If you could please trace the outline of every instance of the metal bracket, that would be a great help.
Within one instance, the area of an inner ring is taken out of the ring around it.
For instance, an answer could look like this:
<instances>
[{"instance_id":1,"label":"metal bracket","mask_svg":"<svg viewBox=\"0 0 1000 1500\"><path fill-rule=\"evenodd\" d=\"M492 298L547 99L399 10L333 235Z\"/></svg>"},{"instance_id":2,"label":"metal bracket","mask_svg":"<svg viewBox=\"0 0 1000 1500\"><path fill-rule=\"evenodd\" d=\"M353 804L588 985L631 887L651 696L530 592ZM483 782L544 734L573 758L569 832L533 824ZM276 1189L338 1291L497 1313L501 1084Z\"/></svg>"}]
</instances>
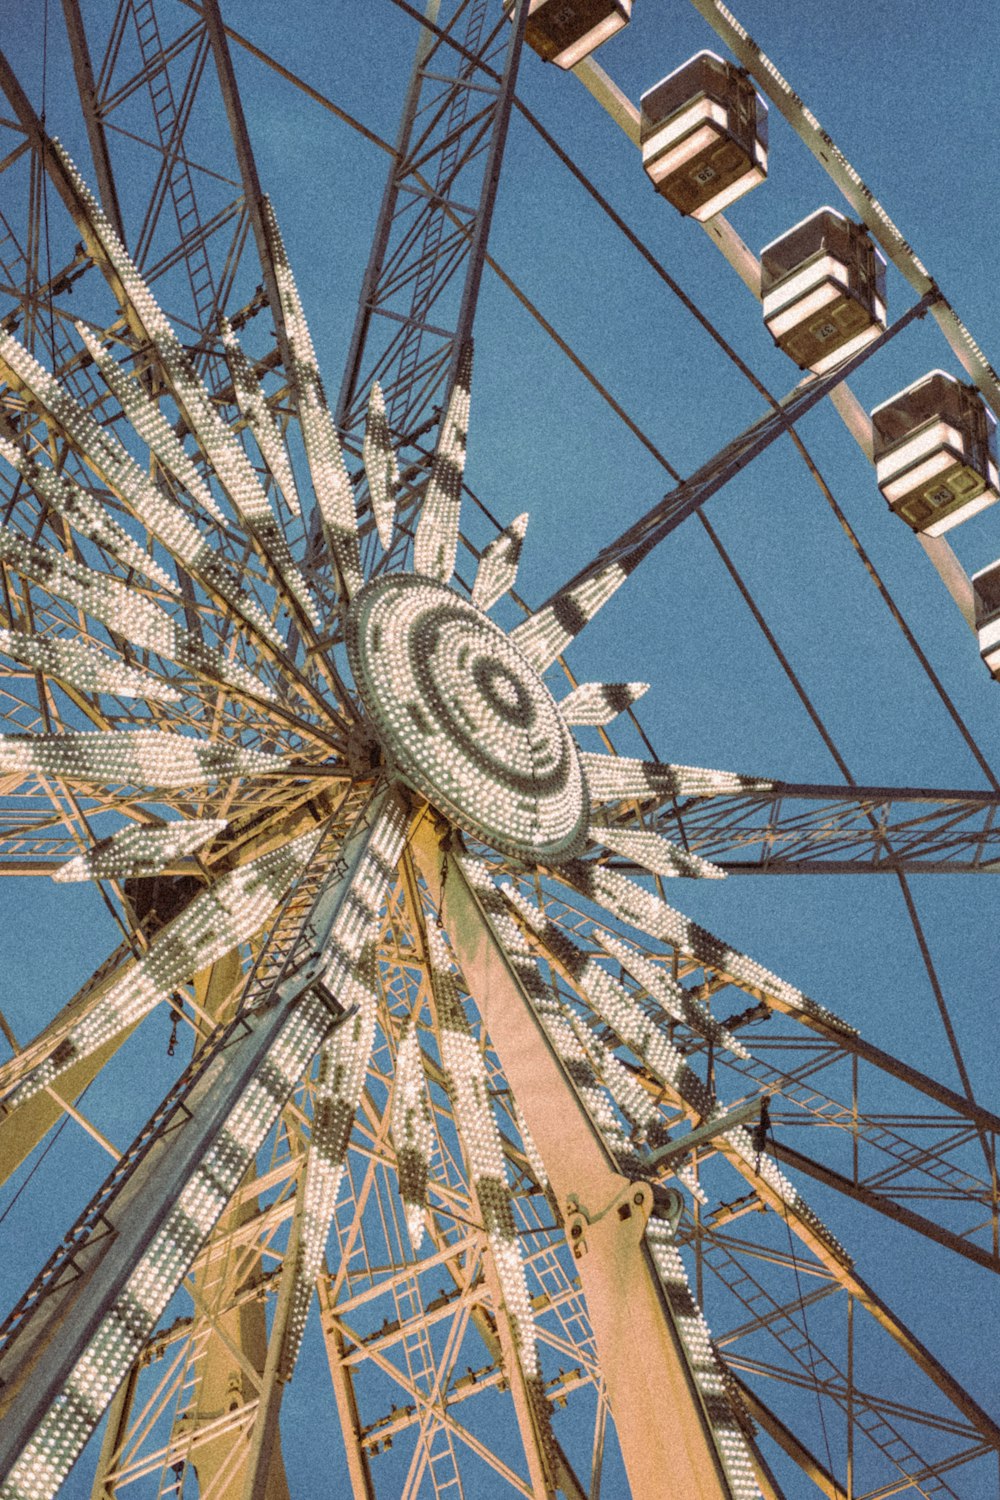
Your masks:
<instances>
[{"instance_id":1,"label":"metal bracket","mask_svg":"<svg viewBox=\"0 0 1000 1500\"><path fill-rule=\"evenodd\" d=\"M622 1224L630 1223L630 1228L638 1230L637 1239L644 1231L654 1205L654 1192L651 1184L644 1181L634 1181L626 1184L602 1210L592 1214L588 1213L574 1193L568 1196L565 1211L565 1229L575 1259L581 1259L587 1249L586 1230L613 1215Z\"/></svg>"},{"instance_id":2,"label":"metal bracket","mask_svg":"<svg viewBox=\"0 0 1000 1500\"><path fill-rule=\"evenodd\" d=\"M760 1115L763 1100L770 1100L771 1094L767 1091L733 1107L724 1113L702 1123L683 1137L670 1141L646 1158L647 1165L660 1168L671 1165L685 1156L693 1149L734 1128Z\"/></svg>"},{"instance_id":3,"label":"metal bracket","mask_svg":"<svg viewBox=\"0 0 1000 1500\"><path fill-rule=\"evenodd\" d=\"M322 952L312 951L305 960L279 983L272 996L271 1003L287 1005L299 1000L308 992L314 993L338 1023L346 1019L357 1010L356 1004L348 1009L342 1006L335 995L324 982L322 977L328 964Z\"/></svg>"}]
</instances>

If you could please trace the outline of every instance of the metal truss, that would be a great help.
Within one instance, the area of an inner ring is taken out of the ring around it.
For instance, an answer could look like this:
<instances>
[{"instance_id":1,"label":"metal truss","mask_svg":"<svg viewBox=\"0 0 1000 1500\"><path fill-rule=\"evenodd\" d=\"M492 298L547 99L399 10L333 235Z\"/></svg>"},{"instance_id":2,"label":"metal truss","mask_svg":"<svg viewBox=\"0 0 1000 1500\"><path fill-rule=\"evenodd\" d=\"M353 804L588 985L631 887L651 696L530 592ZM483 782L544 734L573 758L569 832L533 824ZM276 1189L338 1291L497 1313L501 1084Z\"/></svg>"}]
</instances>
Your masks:
<instances>
[{"instance_id":1,"label":"metal truss","mask_svg":"<svg viewBox=\"0 0 1000 1500\"><path fill-rule=\"evenodd\" d=\"M493 1473L513 1494L532 1494L529 1482L483 1435L508 1377L502 1325L447 1095L435 1091L426 1240L415 1253L396 1193L391 1104L399 1046L410 1014L418 1014L432 1088L439 1057L413 874L404 874L391 899L382 943L386 967L376 1051L336 1218L329 1265L318 1282L322 1329L355 1494L419 1487L447 1495L459 1476ZM993 1437L990 1423L863 1281L797 1218L767 1212L752 1171L741 1181L709 1141L696 1154L696 1168L713 1206L696 1207L683 1231L727 1366L752 1384L751 1410L760 1427L792 1455L823 1493L837 1493L825 1455L806 1444L780 1412L802 1392L823 1406L849 1449L859 1487L937 1478L983 1461ZM741 1032L752 1027L755 1062L737 1070L736 1090L775 1089L772 1149L776 1155L983 1266L998 1270L996 1190L983 1170L982 1129L992 1149L1000 1120L934 1105L908 1082L896 1114L864 1108L864 1097L885 1099L887 1073L836 1045L765 1024L752 994L676 955L651 956ZM237 1453L248 1445L267 1386L262 1356L234 1361L234 1328L249 1349L249 1325L279 1293L312 1105L312 1085L306 1085L194 1269L195 1313L159 1329L148 1342L140 1372L118 1398L104 1445L99 1492L110 1494L152 1471L217 1473L221 1493L238 1475ZM505 1138L552 1416L590 1409L597 1449L606 1441L605 1385L574 1260L557 1217L507 1078L484 1036L485 1054L505 1121ZM590 920L552 895L544 910L564 930L586 944ZM560 1446L555 1459L565 1495L588 1493ZM660 1097L656 1105L668 1132L684 1128L675 1105ZM214 1384L212 1347L230 1363L224 1390ZM892 1399L870 1393L888 1389L884 1367L901 1358ZM435 921L436 903L420 895L423 923ZM710 1060L692 1035L690 1057L696 1067ZM552 975L565 1004L576 1004L572 987ZM920 1381L905 1375L906 1357L918 1359ZM730 1065L715 1059L717 1088Z\"/></svg>"},{"instance_id":2,"label":"metal truss","mask_svg":"<svg viewBox=\"0 0 1000 1500\"><path fill-rule=\"evenodd\" d=\"M773 791L673 799L667 804L639 804L644 824L736 875L763 874L996 873L1000 868L1000 796L994 793L779 783ZM33 808L31 799L20 795L6 799L6 824L0 827L0 873L7 875L51 875L75 850L74 838L62 827L52 827L51 804ZM638 868L620 857L609 858L614 867L625 870ZM164 874L183 874L186 865L164 866Z\"/></svg>"},{"instance_id":3,"label":"metal truss","mask_svg":"<svg viewBox=\"0 0 1000 1500\"><path fill-rule=\"evenodd\" d=\"M397 539L380 560L372 542L372 519L361 526L366 566L399 566L409 547L407 526L430 476L430 456L422 440L435 428L451 397L463 355L471 348L472 328L516 82L527 12L519 8L515 24L487 0L433 0L426 10L371 249L336 408L337 425L349 450L359 453L370 390L379 384L400 468ZM362 516L370 506L364 473L355 496ZM323 568L315 532L311 554L315 568Z\"/></svg>"},{"instance_id":4,"label":"metal truss","mask_svg":"<svg viewBox=\"0 0 1000 1500\"><path fill-rule=\"evenodd\" d=\"M775 1153L816 1179L996 1270L1000 1270L996 1191L991 1167L1000 1117L848 1030L816 1021L813 1035L777 1029L774 999L742 983L723 957L716 966L699 960L691 946L667 944L663 950L647 949L649 989L636 991L655 1010L655 978L662 973L678 978L690 993L709 1000L721 1023L744 1039L755 1055L749 1059L724 1057L712 1048L703 1049L710 1076L719 1069L740 1075L742 1083L728 1091L746 1093L755 1086L781 1096L775 1111ZM597 955L605 949L599 924L561 890L549 891L545 908L552 922ZM957 1219L944 1220L941 1200L947 1197L953 1207L965 1199ZM892 1100L893 1111L872 1108Z\"/></svg>"},{"instance_id":5,"label":"metal truss","mask_svg":"<svg viewBox=\"0 0 1000 1500\"><path fill-rule=\"evenodd\" d=\"M408 459L407 449L436 422L436 414L446 403L462 346L469 337L520 54L519 33L488 0L447 0L427 8L430 25L422 31L368 265L338 403L338 424L345 433L359 437L371 384L378 380L384 392L391 431Z\"/></svg>"},{"instance_id":6,"label":"metal truss","mask_svg":"<svg viewBox=\"0 0 1000 1500\"><path fill-rule=\"evenodd\" d=\"M727 951L633 937L647 982L621 964L613 972L629 1002L664 1032L712 1105L699 1111L616 1036L579 979L587 960L609 956L595 910L564 882L493 867L541 912L541 933L513 907L486 912L464 877L460 847L418 806L379 916L372 1058L350 1140L326 1258L310 1271L352 1496L499 1493L578 1500L625 1483L612 1423L634 1482L653 1495L670 1462L660 1450L683 1437L706 1495L734 1494L721 1472L710 1404L688 1388L675 1334L694 1302L670 1302L635 1234L637 1221L669 1206L727 1383L743 1392L745 1440L761 1494L780 1500L761 1433L796 1464L817 1494L968 1494L995 1473L998 1427L867 1283L796 1193L782 1199L760 1155L986 1272L1000 1270L997 1117L972 1098L813 1013L793 1015ZM288 331L256 165L217 0L186 8L123 0L100 37L78 0L62 2L100 204L167 309L228 424L247 433L218 327L221 314L240 332L278 430L297 429ZM487 0L444 0L427 8L336 414L348 454L359 453L369 385L381 381L404 472L395 545L377 558L362 475L354 475L368 570L401 564L432 463L431 438L470 335L522 33ZM323 1076L310 1070L284 1093L273 1129L182 1274L189 1312L156 1318L109 1410L93 1494L180 1493L192 1472L203 1500L284 1500L289 1491L276 1429L298 1286L311 1160L324 1138ZM142 722L292 754L291 773L206 797L178 791L174 811L232 819L226 848L167 864L147 910L137 881L104 883L126 938L55 1018L1 1065L13 1092L142 960L165 925L235 871L315 829L340 847L375 779L329 640L296 615L284 660L193 570L171 558L191 629L280 694L266 710L252 689L194 675ZM53 1083L0 1113L0 1175L11 1174L60 1121L117 1157L113 1184L13 1321L33 1328L48 1374L84 1336L60 1310L87 1293L105 1216L126 1242L129 1226L109 1205L123 1185L152 1213L179 1185L157 1168L169 1109L190 1109L185 1132L212 1146L196 1084L225 1037L241 1035L222 1088L230 1105L272 1047L232 1020L251 971L258 989L287 977L323 872L316 863L272 922L178 983L167 1003L195 1052L148 1131L121 1157L87 1116L83 1094L131 1033L125 1027ZM614 821L664 837L732 873L989 872L996 868L996 793L778 783L772 791L623 802ZM114 420L107 392L70 330L81 316L183 431L183 418L141 333L110 306L91 248L93 226L67 186L37 111L1 58L0 77L17 124L4 123L1 183L22 211L0 221L0 317L101 423ZM475 1174L468 1122L456 1100L433 943L447 925L457 961L455 979L498 1128L538 1353L534 1385ZM3 783L0 874L49 874L126 817L155 822L129 787L91 790L42 774ZM552 602L609 567L626 570L844 378L799 390L592 561ZM134 710L121 698L55 691L45 672L15 665L0 702L7 733L134 727ZM423 1239L418 1240L399 1142L400 1061L414 1036L427 1099ZM4 567L3 626L108 640L60 596ZM518 923L539 979L527 1062L497 1000L521 994L486 951L501 919ZM274 571L250 529L199 517L196 525L269 620L278 616ZM262 461L253 460L292 547L332 619L338 603L311 519L294 514ZM6 479L4 518L21 536L80 551L68 526L26 482ZM8 386L0 403L17 442L83 477L80 458L22 394ZM623 1275L649 1338L650 1362L686 1394L658 1404L635 1380L635 1351L615 1319ZM735 1153L711 1111L735 1099L759 1126L757 1166ZM213 130L208 160L200 122L221 104L230 126L231 154ZM103 542L86 551L111 576L143 589ZM136 668L173 683L162 657L140 649L127 655ZM78 1251L84 1284L69 1292L58 1277ZM196 508L155 464L156 479L192 519ZM745 1057L712 1043L713 1025L747 1045ZM11 1338L11 1389L30 1389ZM572 1030L580 1055L559 1057L559 1025ZM677 1175L695 1193L679 1218ZM597 862L618 873L637 867L603 854ZM833 1444L819 1452L815 1411ZM561 1108L545 1116L549 1081ZM681 1011L663 1009L665 985Z\"/></svg>"},{"instance_id":7,"label":"metal truss","mask_svg":"<svg viewBox=\"0 0 1000 1500\"><path fill-rule=\"evenodd\" d=\"M996 825L1000 798L993 792L967 793L895 788L780 784L771 792L686 800L643 810L651 825L691 850L720 864L729 874L844 873L994 873L1000 866L1000 828Z\"/></svg>"}]
</instances>

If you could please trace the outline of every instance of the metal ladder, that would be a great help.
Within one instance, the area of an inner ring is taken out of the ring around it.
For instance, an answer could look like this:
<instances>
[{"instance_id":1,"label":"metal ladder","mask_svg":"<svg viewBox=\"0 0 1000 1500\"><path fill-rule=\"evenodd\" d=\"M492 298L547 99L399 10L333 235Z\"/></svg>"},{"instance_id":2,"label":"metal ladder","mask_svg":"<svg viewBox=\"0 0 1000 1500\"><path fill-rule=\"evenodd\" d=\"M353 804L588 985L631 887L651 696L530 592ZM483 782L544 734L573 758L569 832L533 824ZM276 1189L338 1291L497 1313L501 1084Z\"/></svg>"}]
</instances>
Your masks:
<instances>
[{"instance_id":1,"label":"metal ladder","mask_svg":"<svg viewBox=\"0 0 1000 1500\"><path fill-rule=\"evenodd\" d=\"M426 1396L430 1394L435 1384L436 1372L433 1347L423 1316L423 1309L417 1277L413 1276L393 1285L393 1296L401 1334L401 1345L412 1386ZM433 1420L430 1432L418 1440L423 1445L435 1500L444 1495L449 1500L462 1500L464 1492L455 1454L453 1436L445 1424ZM438 1398L443 1408L445 1391L443 1387Z\"/></svg>"},{"instance_id":2,"label":"metal ladder","mask_svg":"<svg viewBox=\"0 0 1000 1500\"><path fill-rule=\"evenodd\" d=\"M422 342L423 326L435 294L435 283L446 219L443 206L432 203L424 230L419 262L413 288L408 323L398 356L396 377L387 395L390 422L395 430L406 430L411 405L412 385L418 366ZM459 83L454 88L443 129L446 143L439 154L434 186L437 193L445 194L451 182L462 145L462 128L468 112L470 88ZM475 0L468 18L463 44L467 51L478 53L489 0ZM460 79L473 72L473 65L464 59L457 72ZM405 162L401 173L404 177L408 166Z\"/></svg>"},{"instance_id":3,"label":"metal ladder","mask_svg":"<svg viewBox=\"0 0 1000 1500\"><path fill-rule=\"evenodd\" d=\"M811 1383L822 1381L844 1395L831 1397L839 1407L844 1403L847 1386L846 1378L828 1356L808 1339L803 1329L787 1309L777 1302L744 1268L721 1241L704 1239L701 1244L702 1258L743 1307L747 1308L803 1370ZM941 1480L933 1476L918 1481L917 1477L927 1468L927 1462L873 1405L863 1393L855 1391L853 1399L853 1419L856 1426L896 1469L912 1483L916 1492L925 1496L954 1496L954 1492Z\"/></svg>"},{"instance_id":4,"label":"metal ladder","mask_svg":"<svg viewBox=\"0 0 1000 1500\"><path fill-rule=\"evenodd\" d=\"M207 331L214 323L217 300L214 278L204 242L204 230L199 213L190 171L180 149L187 108L179 110L174 95L160 32L152 0L133 0L132 9L140 51L145 68L149 71L148 86L158 136L164 155L164 172L177 223L183 257L186 265L199 330ZM192 65L191 77L200 78L204 58ZM207 36L203 36L196 45L208 57Z\"/></svg>"},{"instance_id":5,"label":"metal ladder","mask_svg":"<svg viewBox=\"0 0 1000 1500\"><path fill-rule=\"evenodd\" d=\"M793 1101L821 1121L850 1133L889 1156L905 1171L920 1171L936 1182L966 1197L972 1194L985 1208L990 1206L989 1185L966 1171L938 1157L927 1158L930 1148L917 1146L890 1129L872 1121L862 1114L855 1116L850 1108L812 1086L799 1082L792 1076L771 1068L768 1064L754 1057L747 1061L726 1057L726 1067L765 1083L779 1082L782 1097ZM879 1189L879 1180L863 1179L873 1189ZM967 1125L969 1139L975 1139L974 1127ZM890 1165L882 1170L893 1170Z\"/></svg>"}]
</instances>

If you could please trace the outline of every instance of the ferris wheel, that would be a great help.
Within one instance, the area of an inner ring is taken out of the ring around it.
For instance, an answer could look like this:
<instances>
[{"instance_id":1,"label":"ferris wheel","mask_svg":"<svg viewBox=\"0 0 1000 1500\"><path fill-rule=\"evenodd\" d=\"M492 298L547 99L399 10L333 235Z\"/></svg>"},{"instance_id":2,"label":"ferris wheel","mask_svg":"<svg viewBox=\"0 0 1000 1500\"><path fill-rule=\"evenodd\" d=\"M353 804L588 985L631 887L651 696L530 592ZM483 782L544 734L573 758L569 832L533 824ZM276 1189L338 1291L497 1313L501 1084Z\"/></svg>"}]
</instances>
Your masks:
<instances>
[{"instance_id":1,"label":"ferris wheel","mask_svg":"<svg viewBox=\"0 0 1000 1500\"><path fill-rule=\"evenodd\" d=\"M14 954L0 1014L0 1210L8 1291L0 1333L0 1497L76 1494L274 1500L293 1494L672 1500L989 1496L1000 1476L1000 1424L988 1409L1000 1213L983 1012L992 980L990 887L969 878L998 867L1000 789L987 740L1000 661L999 377L935 277L777 66L719 0L375 0L349 19L244 21L214 0L126 0L100 14L69 0L0 50L0 439L3 704L0 854Z\"/></svg>"}]
</instances>

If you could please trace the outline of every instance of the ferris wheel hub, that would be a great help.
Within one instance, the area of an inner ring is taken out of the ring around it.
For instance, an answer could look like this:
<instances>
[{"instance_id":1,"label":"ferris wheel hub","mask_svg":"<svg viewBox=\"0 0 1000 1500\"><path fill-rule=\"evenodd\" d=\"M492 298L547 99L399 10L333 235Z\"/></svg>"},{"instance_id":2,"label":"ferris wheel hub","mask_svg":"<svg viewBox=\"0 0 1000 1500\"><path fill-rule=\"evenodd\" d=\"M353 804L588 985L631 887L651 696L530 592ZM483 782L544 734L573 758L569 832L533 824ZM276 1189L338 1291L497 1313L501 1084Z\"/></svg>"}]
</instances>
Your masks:
<instances>
[{"instance_id":1,"label":"ferris wheel hub","mask_svg":"<svg viewBox=\"0 0 1000 1500\"><path fill-rule=\"evenodd\" d=\"M511 856L552 864L578 855L586 845L589 817L588 795L578 752L569 729L547 686L519 649L487 615L442 583L414 574L392 574L374 579L355 597L347 620L347 646L356 686L389 759L401 776L472 836Z\"/></svg>"}]
</instances>

